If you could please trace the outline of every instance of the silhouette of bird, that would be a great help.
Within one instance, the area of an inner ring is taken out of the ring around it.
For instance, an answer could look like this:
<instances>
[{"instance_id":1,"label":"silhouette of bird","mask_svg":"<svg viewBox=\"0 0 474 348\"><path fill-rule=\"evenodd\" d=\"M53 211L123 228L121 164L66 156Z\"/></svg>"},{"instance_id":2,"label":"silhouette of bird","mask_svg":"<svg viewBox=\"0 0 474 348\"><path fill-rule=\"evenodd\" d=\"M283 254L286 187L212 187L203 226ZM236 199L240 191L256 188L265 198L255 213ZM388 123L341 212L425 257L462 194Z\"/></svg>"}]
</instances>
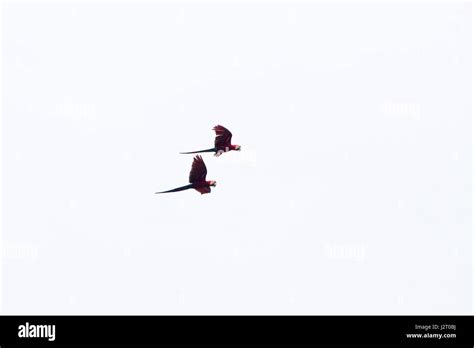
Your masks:
<instances>
[{"instance_id":1,"label":"silhouette of bird","mask_svg":"<svg viewBox=\"0 0 474 348\"><path fill-rule=\"evenodd\" d=\"M241 145L232 145L231 143L232 133L227 129L220 125L218 125L213 128L216 134L214 145L214 147L209 149L197 151L187 152L181 152L181 154L191 154L207 152L214 152L216 157L217 157L226 152L233 151L241 151Z\"/></svg>"},{"instance_id":2,"label":"silhouette of bird","mask_svg":"<svg viewBox=\"0 0 474 348\"><path fill-rule=\"evenodd\" d=\"M170 190L161 192L156 192L156 194L175 192L191 189L195 189L202 194L211 193L211 187L216 187L216 181L211 180L206 182L207 169L205 164L201 156L197 154L194 158L189 176L189 180L190 184Z\"/></svg>"}]
</instances>

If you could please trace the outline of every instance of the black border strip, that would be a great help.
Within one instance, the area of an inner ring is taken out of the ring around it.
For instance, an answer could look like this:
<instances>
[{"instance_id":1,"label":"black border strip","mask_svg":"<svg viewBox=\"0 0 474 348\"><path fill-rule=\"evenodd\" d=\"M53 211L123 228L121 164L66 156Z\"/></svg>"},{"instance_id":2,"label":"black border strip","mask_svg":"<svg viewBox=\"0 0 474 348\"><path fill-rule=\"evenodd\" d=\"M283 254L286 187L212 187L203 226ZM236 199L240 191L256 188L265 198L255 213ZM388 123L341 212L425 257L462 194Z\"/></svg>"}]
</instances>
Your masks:
<instances>
[{"instance_id":1,"label":"black border strip","mask_svg":"<svg viewBox=\"0 0 474 348\"><path fill-rule=\"evenodd\" d=\"M472 316L0 316L0 348L29 345L40 346L86 344L138 345L157 344L168 345L172 344L199 345L257 344L288 345L302 344L307 345L324 344L339 345L376 344L430 346L438 345L474 347L474 321ZM26 324L33 325L55 325L55 340L50 342L47 338L19 337L19 327ZM407 334L422 334L418 338L408 338Z\"/></svg>"}]
</instances>

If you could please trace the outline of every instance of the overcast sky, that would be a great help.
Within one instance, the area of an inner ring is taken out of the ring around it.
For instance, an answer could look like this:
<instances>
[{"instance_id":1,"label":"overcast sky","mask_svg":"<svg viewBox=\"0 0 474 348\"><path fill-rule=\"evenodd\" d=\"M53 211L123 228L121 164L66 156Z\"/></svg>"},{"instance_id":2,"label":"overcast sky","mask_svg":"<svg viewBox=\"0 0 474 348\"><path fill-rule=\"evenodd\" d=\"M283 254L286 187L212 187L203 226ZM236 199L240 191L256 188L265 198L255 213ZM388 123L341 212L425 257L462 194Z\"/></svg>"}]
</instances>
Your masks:
<instances>
[{"instance_id":1,"label":"overcast sky","mask_svg":"<svg viewBox=\"0 0 474 348\"><path fill-rule=\"evenodd\" d=\"M2 310L10 314L471 314L472 297L471 220L471 7L466 4L436 5L338 5L324 4L232 5L112 4L5 5L3 9L3 246ZM192 157L178 152L212 147L216 123L228 127L243 150L216 157L203 155L209 178L218 182L211 194L201 195L194 190L159 196L153 193L187 184Z\"/></svg>"}]
</instances>

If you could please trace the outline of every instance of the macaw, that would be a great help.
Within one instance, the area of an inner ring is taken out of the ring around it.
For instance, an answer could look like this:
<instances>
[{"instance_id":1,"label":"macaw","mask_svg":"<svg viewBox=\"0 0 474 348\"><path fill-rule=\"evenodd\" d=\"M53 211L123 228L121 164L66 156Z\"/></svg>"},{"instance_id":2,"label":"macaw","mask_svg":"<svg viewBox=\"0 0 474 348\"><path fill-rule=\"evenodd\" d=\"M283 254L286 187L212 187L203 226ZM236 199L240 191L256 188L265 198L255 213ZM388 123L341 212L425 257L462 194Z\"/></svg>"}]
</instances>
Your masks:
<instances>
[{"instance_id":1,"label":"macaw","mask_svg":"<svg viewBox=\"0 0 474 348\"><path fill-rule=\"evenodd\" d=\"M218 157L225 152L228 152L233 150L238 151L242 150L240 145L232 145L231 143L232 133L227 129L220 125L218 125L213 128L216 134L215 141L215 147L209 149L197 151L189 152L181 152L181 154L192 154L206 152L215 152L215 156Z\"/></svg>"},{"instance_id":2,"label":"macaw","mask_svg":"<svg viewBox=\"0 0 474 348\"><path fill-rule=\"evenodd\" d=\"M160 192L156 192L156 194L175 192L181 191L189 189L194 189L202 194L211 193L211 187L216 187L216 181L211 180L206 182L207 169L205 164L201 156L197 154L194 158L189 176L189 180L190 184L185 186L179 187L171 190Z\"/></svg>"}]
</instances>

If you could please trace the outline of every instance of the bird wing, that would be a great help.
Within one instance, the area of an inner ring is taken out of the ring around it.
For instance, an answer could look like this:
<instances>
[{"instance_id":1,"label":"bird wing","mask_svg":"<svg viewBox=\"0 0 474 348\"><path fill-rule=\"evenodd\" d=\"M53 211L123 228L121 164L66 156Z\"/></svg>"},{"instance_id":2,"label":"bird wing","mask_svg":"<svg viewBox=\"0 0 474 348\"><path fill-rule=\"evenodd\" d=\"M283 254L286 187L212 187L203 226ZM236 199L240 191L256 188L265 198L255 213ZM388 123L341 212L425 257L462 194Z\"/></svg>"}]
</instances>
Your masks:
<instances>
[{"instance_id":1,"label":"bird wing","mask_svg":"<svg viewBox=\"0 0 474 348\"><path fill-rule=\"evenodd\" d=\"M216 134L215 141L215 146L216 148L223 147L229 147L231 144L232 133L227 129L220 125L218 125L213 128Z\"/></svg>"},{"instance_id":2,"label":"bird wing","mask_svg":"<svg viewBox=\"0 0 474 348\"><path fill-rule=\"evenodd\" d=\"M197 155L198 156L195 156L193 161L192 166L189 177L189 181L190 183L194 183L204 181L206 180L207 170L206 166L201 156Z\"/></svg>"},{"instance_id":3,"label":"bird wing","mask_svg":"<svg viewBox=\"0 0 474 348\"><path fill-rule=\"evenodd\" d=\"M203 186L205 187L200 187L195 189L200 192L202 194L206 194L211 192L211 188L208 186Z\"/></svg>"}]
</instances>

